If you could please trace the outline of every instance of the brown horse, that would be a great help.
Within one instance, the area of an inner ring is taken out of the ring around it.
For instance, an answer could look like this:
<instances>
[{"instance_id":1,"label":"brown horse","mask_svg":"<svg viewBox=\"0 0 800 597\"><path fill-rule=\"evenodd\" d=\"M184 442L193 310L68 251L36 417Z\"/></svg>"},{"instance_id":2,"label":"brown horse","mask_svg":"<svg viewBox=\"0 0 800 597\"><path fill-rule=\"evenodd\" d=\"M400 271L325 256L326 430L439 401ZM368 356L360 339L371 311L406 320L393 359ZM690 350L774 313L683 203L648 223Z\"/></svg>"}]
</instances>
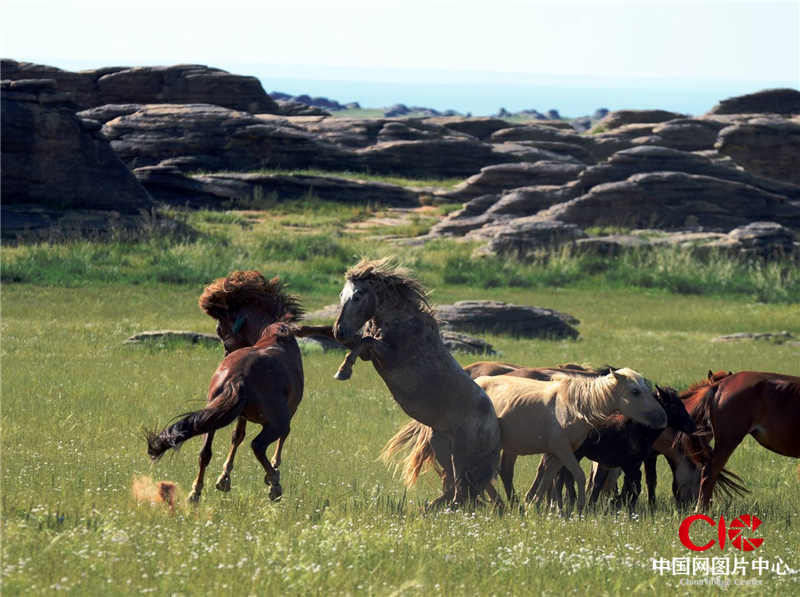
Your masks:
<instances>
[{"instance_id":1,"label":"brown horse","mask_svg":"<svg viewBox=\"0 0 800 597\"><path fill-rule=\"evenodd\" d=\"M147 433L148 453L153 460L157 460L168 450L197 435L206 434L199 459L199 471L188 499L198 501L203 488L205 470L211 459L211 447L215 431L236 420L230 451L216 486L221 491L230 491L230 477L237 448L244 438L247 420L262 425L262 430L251 443L252 450L265 471L265 483L270 485L269 499L277 499L282 493L279 471L282 447L290 430L290 421L302 398L304 381L301 354L294 335L295 327L291 322L301 317L303 311L297 298L286 293L283 283L277 278L268 281L257 271L237 271L215 281L206 288L199 301L200 308L218 321L217 332L224 344L226 355L211 379L206 408L182 416L178 421L158 433ZM277 439L278 443L272 463L266 458L266 448Z\"/></svg>"},{"instance_id":2,"label":"brown horse","mask_svg":"<svg viewBox=\"0 0 800 597\"><path fill-rule=\"evenodd\" d=\"M329 333L352 350L335 377L347 380L356 357L371 361L399 406L410 416L431 430L429 441L436 459L445 472L443 492L430 506L472 502L489 486L497 471L500 449L500 428L491 400L460 366L442 342L437 321L428 302L426 289L405 270L385 260L363 260L347 271L342 291L340 312L332 328L303 328L300 333Z\"/></svg>"},{"instance_id":3,"label":"brown horse","mask_svg":"<svg viewBox=\"0 0 800 597\"><path fill-rule=\"evenodd\" d=\"M700 489L697 506L698 511L709 507L715 486L723 468L732 453L747 434L751 435L764 447L779 454L800 459L800 377L776 373L744 371L693 386L681 396L689 412L704 435L689 436L685 439L702 465ZM711 436L714 442L713 450L710 445Z\"/></svg>"}]
</instances>

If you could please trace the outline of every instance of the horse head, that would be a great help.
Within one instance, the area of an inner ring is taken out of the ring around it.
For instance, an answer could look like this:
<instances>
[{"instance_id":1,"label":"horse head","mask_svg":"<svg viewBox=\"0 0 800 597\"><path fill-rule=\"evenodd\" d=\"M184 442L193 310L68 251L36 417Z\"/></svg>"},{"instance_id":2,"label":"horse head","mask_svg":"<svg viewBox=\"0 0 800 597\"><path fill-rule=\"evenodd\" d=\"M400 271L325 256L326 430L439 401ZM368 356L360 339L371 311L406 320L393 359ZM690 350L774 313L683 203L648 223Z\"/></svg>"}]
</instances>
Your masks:
<instances>
[{"instance_id":1,"label":"horse head","mask_svg":"<svg viewBox=\"0 0 800 597\"><path fill-rule=\"evenodd\" d=\"M342 343L347 343L355 339L363 325L374 316L378 302L376 292L369 280L355 280L347 279L340 295L340 312L333 326L333 333L335 338Z\"/></svg>"},{"instance_id":2,"label":"horse head","mask_svg":"<svg viewBox=\"0 0 800 597\"><path fill-rule=\"evenodd\" d=\"M696 424L687 411L676 390L670 387L662 388L656 384L655 389L655 397L661 405L665 412L667 417L667 425L674 430L686 433L693 433L696 429Z\"/></svg>"},{"instance_id":3,"label":"horse head","mask_svg":"<svg viewBox=\"0 0 800 597\"><path fill-rule=\"evenodd\" d=\"M651 389L646 380L637 372L627 368L612 370L607 376L616 384L615 392L618 397L618 407L621 412L633 420L648 426L659 429L666 427L667 423L667 417L665 411L655 398Z\"/></svg>"},{"instance_id":4,"label":"horse head","mask_svg":"<svg viewBox=\"0 0 800 597\"><path fill-rule=\"evenodd\" d=\"M216 331L223 343L226 354L238 349L254 345L259 339L269 325L277 321L293 321L302 317L303 310L297 297L287 293L284 283L277 277L268 280L257 270L231 272L227 277L216 279L205 288L198 302L200 308L217 321Z\"/></svg>"}]
</instances>

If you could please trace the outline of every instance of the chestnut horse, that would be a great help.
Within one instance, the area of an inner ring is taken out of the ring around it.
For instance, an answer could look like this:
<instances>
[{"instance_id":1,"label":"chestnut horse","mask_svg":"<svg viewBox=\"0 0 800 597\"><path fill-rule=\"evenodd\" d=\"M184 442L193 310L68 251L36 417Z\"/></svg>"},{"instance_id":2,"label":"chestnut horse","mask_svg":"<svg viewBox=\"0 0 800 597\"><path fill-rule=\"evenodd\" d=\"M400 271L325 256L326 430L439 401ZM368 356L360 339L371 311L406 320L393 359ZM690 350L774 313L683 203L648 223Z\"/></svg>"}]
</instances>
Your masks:
<instances>
[{"instance_id":1,"label":"chestnut horse","mask_svg":"<svg viewBox=\"0 0 800 597\"><path fill-rule=\"evenodd\" d=\"M279 471L282 447L290 430L290 422L302 398L304 381L301 354L294 335L296 328L291 322L302 316L303 311L297 298L286 293L283 284L277 277L267 281L258 271L237 271L215 281L205 289L199 301L200 308L218 321L217 333L223 342L226 355L211 379L206 408L185 414L175 423L158 432L147 432L148 454L156 461L170 448L176 448L187 439L201 434L205 436L199 459L199 471L188 499L195 502L199 500L203 488L205 470L211 459L211 447L215 431L236 420L229 454L215 487L222 491L230 491L230 477L237 448L244 438L247 420L262 425L262 431L250 442L253 452L265 471L265 483L270 485L269 498L275 501L282 493ZM266 458L266 449L276 439L278 443L272 463Z\"/></svg>"},{"instance_id":2,"label":"chestnut horse","mask_svg":"<svg viewBox=\"0 0 800 597\"><path fill-rule=\"evenodd\" d=\"M776 373L749 371L744 371L725 376L721 379L695 385L682 396L687 409L693 417L699 429L705 432L703 436L694 435L685 438L702 466L700 489L697 506L698 511L708 509L715 486L723 468L732 453L748 433L759 443L771 451L790 457L800 458L800 377ZM713 450L710 445L711 436L714 442Z\"/></svg>"}]
</instances>

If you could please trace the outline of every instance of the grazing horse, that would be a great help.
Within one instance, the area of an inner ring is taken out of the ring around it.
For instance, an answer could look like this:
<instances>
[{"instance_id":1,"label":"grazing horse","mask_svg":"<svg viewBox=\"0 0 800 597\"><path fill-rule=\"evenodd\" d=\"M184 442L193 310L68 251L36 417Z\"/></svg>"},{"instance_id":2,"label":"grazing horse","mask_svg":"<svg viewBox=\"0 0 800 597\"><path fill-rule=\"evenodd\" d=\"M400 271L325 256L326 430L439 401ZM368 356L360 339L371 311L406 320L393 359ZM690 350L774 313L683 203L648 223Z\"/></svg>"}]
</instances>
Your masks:
<instances>
[{"instance_id":1,"label":"grazing horse","mask_svg":"<svg viewBox=\"0 0 800 597\"><path fill-rule=\"evenodd\" d=\"M158 432L147 432L148 454L156 461L168 450L197 435L205 434L199 460L199 471L189 497L190 501L198 501L203 490L205 470L211 459L211 447L215 431L237 420L229 453L216 486L221 491L230 491L230 477L237 448L244 438L247 420L262 425L262 430L251 442L252 451L265 470L265 483L270 485L269 498L275 500L282 495L279 471L282 448L290 430L290 422L302 398L304 381L301 354L294 335L296 326L291 322L301 317L303 311L297 298L286 293L283 283L276 277L268 281L258 271L237 271L210 284L204 291L199 301L200 307L218 322L217 333L223 342L227 354L211 378L206 408L185 414L175 423ZM276 439L278 443L272 463L266 458L266 449Z\"/></svg>"},{"instance_id":2,"label":"grazing horse","mask_svg":"<svg viewBox=\"0 0 800 597\"><path fill-rule=\"evenodd\" d=\"M776 373L744 371L725 376L720 380L695 385L682 396L688 410L704 435L695 435L684 438L702 466L700 488L697 510L708 510L715 486L725 464L734 450L748 433L764 447L779 454L800 459L800 377ZM709 437L713 437L714 445L712 450Z\"/></svg>"},{"instance_id":3,"label":"grazing horse","mask_svg":"<svg viewBox=\"0 0 800 597\"><path fill-rule=\"evenodd\" d=\"M575 458L579 462L584 456L601 465L594 471L592 488L589 499L589 504L595 503L608 475L609 469L618 467L622 469L625 475L620 501L632 509L635 505L641 492L641 469L643 462L651 455L653 443L666 430L656 429L642 424L620 415L612 415L595 428L575 453ZM666 413L668 429L689 433L695 432L695 425L678 396L678 392L671 388L662 388L656 385L654 396ZM560 499L564 483L571 503L575 500L573 480L569 472L562 468L556 480L556 496ZM648 494L650 505L655 503L654 488Z\"/></svg>"},{"instance_id":4,"label":"grazing horse","mask_svg":"<svg viewBox=\"0 0 800 597\"><path fill-rule=\"evenodd\" d=\"M543 496L545 487L551 487L554 476L564 464L579 482L578 509L582 510L585 501L584 486L585 476L572 453L585 439L592 427L615 410L620 410L632 418L662 429L666 424L666 416L663 409L653 397L652 392L641 375L630 369L620 369L601 376L573 376L560 373L554 374L551 381L541 381L507 375L478 377L475 381L492 399L500 423L503 453L500 473L509 499L513 499L513 470L517 455L543 453L553 455L544 471L541 485L535 497L538 502ZM425 428L414 421L405 426L389 441L382 455L387 459L407 445L411 445L410 454L405 458L404 478L408 484L412 483L426 465L432 462L432 453Z\"/></svg>"},{"instance_id":5,"label":"grazing horse","mask_svg":"<svg viewBox=\"0 0 800 597\"><path fill-rule=\"evenodd\" d=\"M475 500L490 484L497 472L500 450L500 428L491 400L460 366L442 342L437 321L428 302L426 290L405 269L397 267L389 259L361 261L347 271L341 297L340 313L329 333L323 328L302 328L299 333L327 333L352 350L335 377L347 380L356 357L371 361L398 404L408 415L431 430L429 441L436 459L444 472L444 493L429 506L433 507L450 503L456 505Z\"/></svg>"}]
</instances>

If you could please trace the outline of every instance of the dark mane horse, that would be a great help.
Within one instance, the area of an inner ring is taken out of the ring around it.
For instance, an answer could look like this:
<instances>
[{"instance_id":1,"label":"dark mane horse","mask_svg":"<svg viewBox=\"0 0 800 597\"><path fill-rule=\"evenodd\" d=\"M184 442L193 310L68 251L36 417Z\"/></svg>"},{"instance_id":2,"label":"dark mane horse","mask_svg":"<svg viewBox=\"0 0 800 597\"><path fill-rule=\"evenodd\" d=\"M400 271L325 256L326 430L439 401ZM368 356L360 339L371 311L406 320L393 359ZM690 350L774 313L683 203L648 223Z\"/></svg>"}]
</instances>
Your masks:
<instances>
[{"instance_id":1,"label":"dark mane horse","mask_svg":"<svg viewBox=\"0 0 800 597\"><path fill-rule=\"evenodd\" d=\"M247 420L262 425L262 430L251 443L254 454L265 470L265 481L270 487L270 499L277 499L282 493L278 468L281 460L281 450L290 430L290 421L302 399L304 382L301 355L294 334L296 326L292 322L302 316L302 309L297 298L286 293L284 286L278 278L267 281L258 271L237 271L215 281L206 288L199 300L200 307L218 322L217 333L223 342L226 355L211 379L206 408L185 414L175 423L158 432L147 432L148 454L156 461L168 450L197 435L206 434L199 459L199 471L189 497L191 501L199 500L203 487L205 470L211 459L211 447L215 431L236 420L230 451L216 486L220 491L229 491L231 473L236 450L244 438ZM266 458L266 448L277 439L278 443L272 463Z\"/></svg>"},{"instance_id":2,"label":"dark mane horse","mask_svg":"<svg viewBox=\"0 0 800 597\"><path fill-rule=\"evenodd\" d=\"M623 486L619 501L632 509L635 505L641 492L641 466L652 453L654 441L666 430L649 427L620 415L612 415L598 425L575 453L576 460L586 457L600 465L595 473L593 486L589 499L589 505L596 502L609 470L613 468L621 468L625 474ZM667 428L686 433L695 432L695 425L678 396L677 391L669 387L661 388L656 385L654 394L667 416ZM567 470L562 468L557 479L556 494L559 499L562 487L565 483L571 503L575 498L572 477ZM648 499L652 506L655 502L655 487L649 487Z\"/></svg>"},{"instance_id":3,"label":"dark mane horse","mask_svg":"<svg viewBox=\"0 0 800 597\"><path fill-rule=\"evenodd\" d=\"M800 458L800 377L768 372L744 371L692 385L681 397L697 425L699 433L682 438L701 466L701 481L697 509L703 510L709 507L715 486L729 457L748 433L763 446L781 455ZM714 442L713 449L710 444L712 437Z\"/></svg>"}]
</instances>

